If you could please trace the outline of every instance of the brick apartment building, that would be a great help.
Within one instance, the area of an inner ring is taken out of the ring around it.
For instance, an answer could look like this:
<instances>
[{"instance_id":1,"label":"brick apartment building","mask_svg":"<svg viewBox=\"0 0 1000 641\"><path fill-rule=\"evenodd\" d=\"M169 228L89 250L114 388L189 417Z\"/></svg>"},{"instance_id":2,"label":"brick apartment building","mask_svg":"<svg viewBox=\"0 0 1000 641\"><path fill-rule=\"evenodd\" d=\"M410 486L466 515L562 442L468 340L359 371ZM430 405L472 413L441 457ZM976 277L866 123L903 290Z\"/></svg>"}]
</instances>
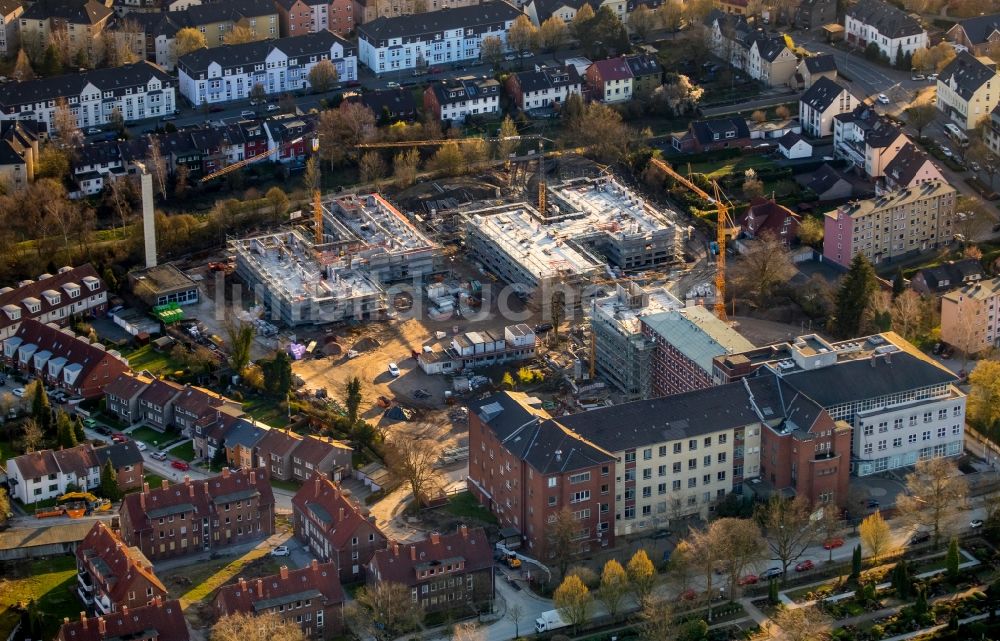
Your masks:
<instances>
[{"instance_id":1,"label":"brick apartment building","mask_svg":"<svg viewBox=\"0 0 1000 641\"><path fill-rule=\"evenodd\" d=\"M160 488L151 490L145 484L142 492L126 495L121 508L121 536L129 545L138 547L146 556L154 561L219 549L267 538L275 531L275 501L266 471L261 469L232 471L224 467L222 474L203 481L193 481L186 476L183 483L171 485L165 480Z\"/></svg>"},{"instance_id":2,"label":"brick apartment building","mask_svg":"<svg viewBox=\"0 0 1000 641\"><path fill-rule=\"evenodd\" d=\"M462 524L457 532L444 535L433 532L424 540L406 544L392 543L389 548L377 551L369 564L368 583L395 582L410 588L412 599L420 605L426 613L446 612L469 615L487 611L494 597L494 570L493 551L482 528L469 529Z\"/></svg>"},{"instance_id":3,"label":"brick apartment building","mask_svg":"<svg viewBox=\"0 0 1000 641\"><path fill-rule=\"evenodd\" d=\"M1000 277L968 284L944 294L941 299L941 340L969 354L976 354L1000 346Z\"/></svg>"},{"instance_id":4,"label":"brick apartment building","mask_svg":"<svg viewBox=\"0 0 1000 641\"><path fill-rule=\"evenodd\" d=\"M62 267L55 275L43 274L36 280L21 281L18 286L0 294L0 340L10 337L16 332L22 320L32 319L45 323L53 322L65 326L73 316L90 315L103 315L107 308L107 287L89 263L76 267Z\"/></svg>"},{"instance_id":5,"label":"brick apartment building","mask_svg":"<svg viewBox=\"0 0 1000 641\"><path fill-rule=\"evenodd\" d=\"M127 546L123 540L103 522L97 521L76 548L77 570L77 594L86 605L99 615L106 615L126 607L133 609L153 603L156 598L166 599L168 595L166 587L155 574L151 562L136 548Z\"/></svg>"},{"instance_id":6,"label":"brick apartment building","mask_svg":"<svg viewBox=\"0 0 1000 641\"><path fill-rule=\"evenodd\" d=\"M136 641L189 641L190 637L185 619L179 601L156 598L152 604L135 608L125 606L112 614L88 618L83 612L79 620L71 621L66 617L54 641L106 641L130 639Z\"/></svg>"},{"instance_id":7,"label":"brick apartment building","mask_svg":"<svg viewBox=\"0 0 1000 641\"><path fill-rule=\"evenodd\" d=\"M237 582L220 588L213 599L213 609L218 619L238 612L253 615L276 613L284 622L291 621L298 622L307 637L318 639L328 639L339 637L343 631L343 609L345 595L337 576L337 568L333 562L321 564L313 559L309 567L291 571L287 566L281 566L279 573L248 581L240 577Z\"/></svg>"},{"instance_id":8,"label":"brick apartment building","mask_svg":"<svg viewBox=\"0 0 1000 641\"><path fill-rule=\"evenodd\" d=\"M472 494L496 516L501 528L515 528L521 535L531 556L546 558L546 526L564 506L572 511L580 525L577 543L580 553L614 544L613 509L616 462L612 453L584 440L549 417L538 400L522 393L508 392L470 403L469 442L470 451L468 485Z\"/></svg>"},{"instance_id":9,"label":"brick apartment building","mask_svg":"<svg viewBox=\"0 0 1000 641\"><path fill-rule=\"evenodd\" d=\"M364 510L344 493L339 486L321 474L315 474L312 479L303 484L292 500L293 510L293 526L296 537L309 546L310 550L324 562L333 561L338 569L340 581L344 583L356 582L364 578L364 569L375 553L386 547L387 539Z\"/></svg>"}]
</instances>

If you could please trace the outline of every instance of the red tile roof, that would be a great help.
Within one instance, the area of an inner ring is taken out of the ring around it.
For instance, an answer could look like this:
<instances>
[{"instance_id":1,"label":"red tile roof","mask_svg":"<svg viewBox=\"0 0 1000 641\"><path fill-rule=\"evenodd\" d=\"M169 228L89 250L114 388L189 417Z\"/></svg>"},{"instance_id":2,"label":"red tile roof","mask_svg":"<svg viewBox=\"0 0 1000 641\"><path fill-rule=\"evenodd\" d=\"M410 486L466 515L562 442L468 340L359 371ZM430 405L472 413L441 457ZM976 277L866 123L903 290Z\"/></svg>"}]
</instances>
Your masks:
<instances>
[{"instance_id":1,"label":"red tile roof","mask_svg":"<svg viewBox=\"0 0 1000 641\"><path fill-rule=\"evenodd\" d=\"M153 382L153 379L137 374L127 372L120 375L110 383L104 387L105 394L128 400L133 398Z\"/></svg>"},{"instance_id":2,"label":"red tile roof","mask_svg":"<svg viewBox=\"0 0 1000 641\"><path fill-rule=\"evenodd\" d=\"M231 471L224 469L222 474L203 481L192 481L186 477L185 482L150 490L126 495L121 506L122 513L127 515L136 533L150 528L149 513L158 513L167 514L172 509L187 511L193 509L196 514L206 516L214 512L214 500L225 496L253 491L259 494L260 505L274 505L274 497L265 469Z\"/></svg>"},{"instance_id":3,"label":"red tile roof","mask_svg":"<svg viewBox=\"0 0 1000 641\"><path fill-rule=\"evenodd\" d=\"M368 522L367 514L360 506L349 499L336 484L320 474L316 474L311 480L304 483L292 499L293 506L311 518L324 532L332 547L336 549L343 549L349 542L360 525Z\"/></svg>"},{"instance_id":4,"label":"red tile roof","mask_svg":"<svg viewBox=\"0 0 1000 641\"><path fill-rule=\"evenodd\" d=\"M60 469L65 473L73 473L79 477L83 477L88 476L91 470L101 465L93 451L93 446L88 443L70 448L53 451L53 455Z\"/></svg>"},{"instance_id":5,"label":"red tile roof","mask_svg":"<svg viewBox=\"0 0 1000 641\"><path fill-rule=\"evenodd\" d=\"M77 337L69 331L64 331L54 326L31 319L25 319L14 335L22 340L22 344L36 344L39 351L44 350L52 352L51 360L61 357L65 358L68 364L80 364L83 368L75 381L80 382L89 377L92 370L108 359L118 360L120 367L129 367L125 358L107 351L101 346L90 344L86 338Z\"/></svg>"},{"instance_id":6,"label":"red tile roof","mask_svg":"<svg viewBox=\"0 0 1000 641\"><path fill-rule=\"evenodd\" d=\"M105 284L100 279L95 269L88 263L13 289L0 295L0 310L9 305L15 305L20 311L20 319L12 319L8 313L0 313L0 328L4 328L26 319L46 315L54 309L66 306L72 302L83 300L106 290ZM40 310L36 313L30 313L23 301L27 298L36 298L40 303ZM59 291L60 303L53 305L41 293L47 290ZM83 282L83 278L97 278L99 282L98 288L92 292ZM80 292L78 296L71 299L65 285L78 284Z\"/></svg>"},{"instance_id":7,"label":"red tile roof","mask_svg":"<svg viewBox=\"0 0 1000 641\"><path fill-rule=\"evenodd\" d=\"M779 237L785 226L785 219L791 219L786 235L794 235L801 220L801 216L772 200L757 197L753 200L748 208L739 218L738 224L754 236L758 236L767 230ZM791 237L786 240L791 241Z\"/></svg>"},{"instance_id":8,"label":"red tile roof","mask_svg":"<svg viewBox=\"0 0 1000 641\"><path fill-rule=\"evenodd\" d=\"M305 462L317 465L330 455L335 449L351 450L350 446L339 441L331 439L320 438L312 435L307 435L303 439L300 445L294 450L294 456L301 459Z\"/></svg>"},{"instance_id":9,"label":"red tile roof","mask_svg":"<svg viewBox=\"0 0 1000 641\"><path fill-rule=\"evenodd\" d=\"M493 564L493 555L484 530L480 527L469 529L463 526L456 533L445 535L431 534L429 538L418 542L406 544L393 543L386 549L376 551L370 564L375 581L390 581L412 586L424 580L417 574L424 570L443 566L459 564L462 572L466 573L489 569Z\"/></svg>"},{"instance_id":10,"label":"red tile roof","mask_svg":"<svg viewBox=\"0 0 1000 641\"><path fill-rule=\"evenodd\" d=\"M201 416L203 412L211 408L220 406L227 400L217 394L209 392L200 387L186 386L179 396L175 399L174 403L175 411L179 409L194 416Z\"/></svg>"},{"instance_id":11,"label":"red tile roof","mask_svg":"<svg viewBox=\"0 0 1000 641\"><path fill-rule=\"evenodd\" d=\"M621 57L595 61L592 64L596 69L602 82L629 79L633 77L631 70L625 57Z\"/></svg>"},{"instance_id":12,"label":"red tile roof","mask_svg":"<svg viewBox=\"0 0 1000 641\"><path fill-rule=\"evenodd\" d=\"M297 434L280 429L272 429L267 431L264 437L258 442L256 447L263 453L271 454L272 453L282 457L289 455L300 443L302 439Z\"/></svg>"},{"instance_id":13,"label":"red tile roof","mask_svg":"<svg viewBox=\"0 0 1000 641\"><path fill-rule=\"evenodd\" d=\"M124 541L104 523L99 521L93 527L76 549L77 560L85 565L90 564L95 557L101 559L106 567L101 572L107 593L113 603L121 603L125 601L129 591L135 591L135 580L142 578L148 581L165 596L168 590L155 574L151 563L138 549L128 547Z\"/></svg>"},{"instance_id":14,"label":"red tile roof","mask_svg":"<svg viewBox=\"0 0 1000 641\"><path fill-rule=\"evenodd\" d=\"M155 604L130 609L126 607L107 616L84 619L63 623L55 641L105 641L113 639L149 639L154 638L158 641L189 641L191 637L178 600L163 601L159 598ZM154 636L143 636L151 632L155 632Z\"/></svg>"},{"instance_id":15,"label":"red tile roof","mask_svg":"<svg viewBox=\"0 0 1000 641\"><path fill-rule=\"evenodd\" d=\"M22 478L31 479L59 473L59 468L55 458L52 454L52 450L43 450L22 455L15 458L14 463L20 472Z\"/></svg>"},{"instance_id":16,"label":"red tile roof","mask_svg":"<svg viewBox=\"0 0 1000 641\"><path fill-rule=\"evenodd\" d=\"M139 399L157 407L163 407L180 392L183 390L183 387L170 381L162 380L154 380L141 394Z\"/></svg>"},{"instance_id":17,"label":"red tile roof","mask_svg":"<svg viewBox=\"0 0 1000 641\"><path fill-rule=\"evenodd\" d=\"M240 578L237 582L220 588L214 600L217 616L225 616L236 612L251 613L272 608L285 603L308 599L324 599L323 605L333 605L343 603L345 599L335 563L331 562L320 564L314 559L310 566L302 569L290 570L286 566L282 566L280 573L249 581Z\"/></svg>"}]
</instances>

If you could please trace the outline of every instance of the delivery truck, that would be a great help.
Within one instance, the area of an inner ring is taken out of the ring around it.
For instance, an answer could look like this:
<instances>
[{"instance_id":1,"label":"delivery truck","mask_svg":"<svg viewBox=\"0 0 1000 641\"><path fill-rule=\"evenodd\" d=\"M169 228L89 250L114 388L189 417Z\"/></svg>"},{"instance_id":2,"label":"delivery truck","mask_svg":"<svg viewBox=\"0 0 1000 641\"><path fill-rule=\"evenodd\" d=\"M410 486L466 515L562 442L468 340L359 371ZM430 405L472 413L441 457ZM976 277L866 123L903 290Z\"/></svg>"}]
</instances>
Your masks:
<instances>
[{"instance_id":1,"label":"delivery truck","mask_svg":"<svg viewBox=\"0 0 1000 641\"><path fill-rule=\"evenodd\" d=\"M557 610L551 610L542 613L535 621L536 631L538 633L555 630L569 625L560 615Z\"/></svg>"}]
</instances>

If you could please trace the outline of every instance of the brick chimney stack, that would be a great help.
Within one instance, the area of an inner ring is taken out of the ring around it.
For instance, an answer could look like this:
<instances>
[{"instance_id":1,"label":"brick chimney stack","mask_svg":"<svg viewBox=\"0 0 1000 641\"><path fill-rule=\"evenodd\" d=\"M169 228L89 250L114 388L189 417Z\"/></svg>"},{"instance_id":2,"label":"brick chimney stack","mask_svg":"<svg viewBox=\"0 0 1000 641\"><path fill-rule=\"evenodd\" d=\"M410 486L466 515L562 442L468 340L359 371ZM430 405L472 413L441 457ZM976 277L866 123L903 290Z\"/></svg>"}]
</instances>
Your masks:
<instances>
[{"instance_id":1,"label":"brick chimney stack","mask_svg":"<svg viewBox=\"0 0 1000 641\"><path fill-rule=\"evenodd\" d=\"M317 496L320 492L322 487L322 474L317 473L315 477L315 493Z\"/></svg>"},{"instance_id":2,"label":"brick chimney stack","mask_svg":"<svg viewBox=\"0 0 1000 641\"><path fill-rule=\"evenodd\" d=\"M80 614L80 619L82 627L85 631L88 627L88 621L87 614L85 611L81 611Z\"/></svg>"},{"instance_id":3,"label":"brick chimney stack","mask_svg":"<svg viewBox=\"0 0 1000 641\"><path fill-rule=\"evenodd\" d=\"M256 483L256 470L251 469L249 472L249 481L250 485L255 485Z\"/></svg>"},{"instance_id":4,"label":"brick chimney stack","mask_svg":"<svg viewBox=\"0 0 1000 641\"><path fill-rule=\"evenodd\" d=\"M398 557L399 555L399 547L398 542L392 540L391 544L394 555Z\"/></svg>"},{"instance_id":5,"label":"brick chimney stack","mask_svg":"<svg viewBox=\"0 0 1000 641\"><path fill-rule=\"evenodd\" d=\"M466 525L462 524L459 529L463 539L468 539L468 529Z\"/></svg>"},{"instance_id":6,"label":"brick chimney stack","mask_svg":"<svg viewBox=\"0 0 1000 641\"><path fill-rule=\"evenodd\" d=\"M98 617L97 621L98 625L98 630L101 637L106 636L106 623L104 617Z\"/></svg>"},{"instance_id":7,"label":"brick chimney stack","mask_svg":"<svg viewBox=\"0 0 1000 641\"><path fill-rule=\"evenodd\" d=\"M239 577L239 584L241 591L246 591L247 587L246 581L243 577Z\"/></svg>"},{"instance_id":8,"label":"brick chimney stack","mask_svg":"<svg viewBox=\"0 0 1000 641\"><path fill-rule=\"evenodd\" d=\"M257 584L257 589L258 597L261 598L264 596L263 581L262 579L258 578L257 581L256 586Z\"/></svg>"},{"instance_id":9,"label":"brick chimney stack","mask_svg":"<svg viewBox=\"0 0 1000 641\"><path fill-rule=\"evenodd\" d=\"M190 498L194 499L195 495L195 490L194 486L190 482L189 477L185 477L185 483L188 489L189 495Z\"/></svg>"},{"instance_id":10,"label":"brick chimney stack","mask_svg":"<svg viewBox=\"0 0 1000 641\"><path fill-rule=\"evenodd\" d=\"M287 565L282 565L279 570L279 575L282 580L287 580L289 575L289 570Z\"/></svg>"},{"instance_id":11,"label":"brick chimney stack","mask_svg":"<svg viewBox=\"0 0 1000 641\"><path fill-rule=\"evenodd\" d=\"M437 532L432 532L430 535L430 540L433 546L434 545L438 545L440 542L440 534Z\"/></svg>"},{"instance_id":12,"label":"brick chimney stack","mask_svg":"<svg viewBox=\"0 0 1000 641\"><path fill-rule=\"evenodd\" d=\"M127 617L128 613L128 606L126 605L122 605L121 607L121 611L123 616Z\"/></svg>"},{"instance_id":13,"label":"brick chimney stack","mask_svg":"<svg viewBox=\"0 0 1000 641\"><path fill-rule=\"evenodd\" d=\"M210 493L209 484L206 480L203 485L204 486L205 494L206 496L210 496Z\"/></svg>"},{"instance_id":14,"label":"brick chimney stack","mask_svg":"<svg viewBox=\"0 0 1000 641\"><path fill-rule=\"evenodd\" d=\"M312 559L311 564L311 568L314 572L318 571L318 564L319 566L318 560L314 559Z\"/></svg>"},{"instance_id":15,"label":"brick chimney stack","mask_svg":"<svg viewBox=\"0 0 1000 641\"><path fill-rule=\"evenodd\" d=\"M165 489L164 490L168 489L169 485L169 481L166 479L161 479L161 489Z\"/></svg>"},{"instance_id":16,"label":"brick chimney stack","mask_svg":"<svg viewBox=\"0 0 1000 641\"><path fill-rule=\"evenodd\" d=\"M339 515L338 522L343 522L345 517L345 512L343 507L339 507Z\"/></svg>"},{"instance_id":17,"label":"brick chimney stack","mask_svg":"<svg viewBox=\"0 0 1000 641\"><path fill-rule=\"evenodd\" d=\"M410 548L410 556L412 561L416 561L417 559L417 553L415 545L411 545Z\"/></svg>"},{"instance_id":18,"label":"brick chimney stack","mask_svg":"<svg viewBox=\"0 0 1000 641\"><path fill-rule=\"evenodd\" d=\"M228 467L228 466L222 468L222 474L221 474L224 479L229 477L230 475L230 471Z\"/></svg>"},{"instance_id":19,"label":"brick chimney stack","mask_svg":"<svg viewBox=\"0 0 1000 641\"><path fill-rule=\"evenodd\" d=\"M144 513L146 509L146 492L148 492L148 484L144 484L144 491L139 494L139 499L141 508Z\"/></svg>"},{"instance_id":20,"label":"brick chimney stack","mask_svg":"<svg viewBox=\"0 0 1000 641\"><path fill-rule=\"evenodd\" d=\"M142 488L144 489L142 490L144 494L149 492L150 491L149 484L145 482L144 481Z\"/></svg>"}]
</instances>

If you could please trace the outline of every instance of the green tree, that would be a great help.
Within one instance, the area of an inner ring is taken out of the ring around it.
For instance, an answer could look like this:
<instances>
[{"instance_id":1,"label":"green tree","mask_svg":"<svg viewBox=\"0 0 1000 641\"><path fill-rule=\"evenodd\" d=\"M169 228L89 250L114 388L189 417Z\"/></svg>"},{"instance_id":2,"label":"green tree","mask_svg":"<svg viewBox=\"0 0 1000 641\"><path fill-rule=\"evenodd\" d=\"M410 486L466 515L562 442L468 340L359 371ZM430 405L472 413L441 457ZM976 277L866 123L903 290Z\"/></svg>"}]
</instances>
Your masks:
<instances>
[{"instance_id":1,"label":"green tree","mask_svg":"<svg viewBox=\"0 0 1000 641\"><path fill-rule=\"evenodd\" d=\"M33 383L34 387L32 391L32 416L46 437L50 437L53 426L54 426L52 408L43 384L39 379Z\"/></svg>"},{"instance_id":2,"label":"green tree","mask_svg":"<svg viewBox=\"0 0 1000 641\"><path fill-rule=\"evenodd\" d=\"M363 399L362 392L362 385L359 377L356 376L349 379L345 386L345 406L347 413L347 418L351 426L355 425L358 421L360 407Z\"/></svg>"},{"instance_id":3,"label":"green tree","mask_svg":"<svg viewBox=\"0 0 1000 641\"><path fill-rule=\"evenodd\" d=\"M5 488L0 487L0 526L5 525L12 513L10 506L10 502L9 497Z\"/></svg>"},{"instance_id":4,"label":"green tree","mask_svg":"<svg viewBox=\"0 0 1000 641\"><path fill-rule=\"evenodd\" d=\"M877 286L876 275L873 267L866 257L859 253L853 259L849 270L842 280L836 295L834 326L836 334L843 338L851 338L860 335L865 322L865 315Z\"/></svg>"},{"instance_id":5,"label":"green tree","mask_svg":"<svg viewBox=\"0 0 1000 641\"><path fill-rule=\"evenodd\" d=\"M913 106L905 110L904 114L909 125L916 129L917 133L918 139L922 137L923 130L935 120L937 115L937 109L932 101L931 102Z\"/></svg>"},{"instance_id":6,"label":"green tree","mask_svg":"<svg viewBox=\"0 0 1000 641\"><path fill-rule=\"evenodd\" d=\"M291 359L284 350L279 350L272 359L266 360L260 363L264 374L265 391L271 396L278 399L286 399L292 388L292 374Z\"/></svg>"},{"instance_id":7,"label":"green tree","mask_svg":"<svg viewBox=\"0 0 1000 641\"><path fill-rule=\"evenodd\" d=\"M628 577L625 570L616 559L610 559L605 564L602 572L598 595L599 599L603 602L613 620L615 620L620 609L623 600L630 589Z\"/></svg>"},{"instance_id":8,"label":"green tree","mask_svg":"<svg viewBox=\"0 0 1000 641\"><path fill-rule=\"evenodd\" d=\"M905 279L902 272L902 268L896 270L897 271L893 279L892 286L892 295L895 300L905 289Z\"/></svg>"},{"instance_id":9,"label":"green tree","mask_svg":"<svg viewBox=\"0 0 1000 641\"><path fill-rule=\"evenodd\" d=\"M498 159L507 160L509 156L517 150L519 142L516 138L518 135L518 130L516 125L509 115L506 115L501 123L497 146Z\"/></svg>"},{"instance_id":10,"label":"green tree","mask_svg":"<svg viewBox=\"0 0 1000 641\"><path fill-rule=\"evenodd\" d=\"M539 29L539 40L542 47L550 51L554 51L558 49L565 43L568 33L568 28L564 20L558 16L554 15L543 21Z\"/></svg>"},{"instance_id":11,"label":"green tree","mask_svg":"<svg viewBox=\"0 0 1000 641\"><path fill-rule=\"evenodd\" d=\"M523 14L518 16L508 31L508 46L513 50L519 53L533 49L537 46L538 38L538 30L527 16Z\"/></svg>"},{"instance_id":12,"label":"green tree","mask_svg":"<svg viewBox=\"0 0 1000 641\"><path fill-rule=\"evenodd\" d=\"M893 570L892 577L892 585L898 597L905 600L909 598L910 594L912 577L910 576L909 567L904 557L896 565Z\"/></svg>"},{"instance_id":13,"label":"green tree","mask_svg":"<svg viewBox=\"0 0 1000 641\"><path fill-rule=\"evenodd\" d=\"M35 170L35 179L50 178L61 181L69 174L70 162L68 154L63 150L53 144L47 144L41 149Z\"/></svg>"},{"instance_id":14,"label":"green tree","mask_svg":"<svg viewBox=\"0 0 1000 641\"><path fill-rule=\"evenodd\" d=\"M850 577L852 580L857 581L860 577L862 566L862 549L860 544L855 546L852 555L852 567Z\"/></svg>"},{"instance_id":15,"label":"green tree","mask_svg":"<svg viewBox=\"0 0 1000 641\"><path fill-rule=\"evenodd\" d=\"M51 77L61 74L63 70L61 62L58 53L54 44L50 44L45 50L43 60L41 67L41 74L46 77Z\"/></svg>"},{"instance_id":16,"label":"green tree","mask_svg":"<svg viewBox=\"0 0 1000 641\"><path fill-rule=\"evenodd\" d=\"M923 585L917 588L917 598L914 605L914 611L919 617L925 615L929 612L929 607L926 593L926 589Z\"/></svg>"},{"instance_id":17,"label":"green tree","mask_svg":"<svg viewBox=\"0 0 1000 641\"><path fill-rule=\"evenodd\" d=\"M631 588L636 595L637 601L641 602L648 597L652 590L655 583L656 575L656 570L644 549L640 548L632 556L627 565L627 573Z\"/></svg>"},{"instance_id":18,"label":"green tree","mask_svg":"<svg viewBox=\"0 0 1000 641\"><path fill-rule=\"evenodd\" d=\"M779 590L779 580L771 579L768 584L768 598L771 604L777 605L780 601Z\"/></svg>"},{"instance_id":19,"label":"green tree","mask_svg":"<svg viewBox=\"0 0 1000 641\"><path fill-rule=\"evenodd\" d=\"M289 206L289 199L283 190L277 186L273 186L265 193L265 198L268 202L273 220L277 221L281 219L288 210Z\"/></svg>"},{"instance_id":20,"label":"green tree","mask_svg":"<svg viewBox=\"0 0 1000 641\"><path fill-rule=\"evenodd\" d=\"M118 484L117 475L116 470L110 458L109 458L101 469L100 490L102 496L114 502L119 501L123 494Z\"/></svg>"},{"instance_id":21,"label":"green tree","mask_svg":"<svg viewBox=\"0 0 1000 641\"><path fill-rule=\"evenodd\" d=\"M954 580L959 576L960 568L960 554L957 539L953 537L950 541L946 557L946 571L949 579Z\"/></svg>"},{"instance_id":22,"label":"green tree","mask_svg":"<svg viewBox=\"0 0 1000 641\"><path fill-rule=\"evenodd\" d=\"M589 590L580 578L576 575L570 575L565 577L553 595L553 601L561 617L576 629L585 622L589 620L593 602L593 597Z\"/></svg>"},{"instance_id":23,"label":"green tree","mask_svg":"<svg viewBox=\"0 0 1000 641\"><path fill-rule=\"evenodd\" d=\"M73 424L69 417L64 412L59 412L56 419L56 428L57 442L60 447L68 449L74 447L78 444Z\"/></svg>"},{"instance_id":24,"label":"green tree","mask_svg":"<svg viewBox=\"0 0 1000 641\"><path fill-rule=\"evenodd\" d=\"M445 176L453 176L464 173L465 160L457 142L450 141L443 144L435 153L430 161L430 165L433 170Z\"/></svg>"},{"instance_id":25,"label":"green tree","mask_svg":"<svg viewBox=\"0 0 1000 641\"><path fill-rule=\"evenodd\" d=\"M228 361L230 366L237 375L242 375L250 362L251 354L251 349L255 335L255 329L252 323L237 320L231 322L227 322L225 326L228 342L229 352Z\"/></svg>"}]
</instances>

